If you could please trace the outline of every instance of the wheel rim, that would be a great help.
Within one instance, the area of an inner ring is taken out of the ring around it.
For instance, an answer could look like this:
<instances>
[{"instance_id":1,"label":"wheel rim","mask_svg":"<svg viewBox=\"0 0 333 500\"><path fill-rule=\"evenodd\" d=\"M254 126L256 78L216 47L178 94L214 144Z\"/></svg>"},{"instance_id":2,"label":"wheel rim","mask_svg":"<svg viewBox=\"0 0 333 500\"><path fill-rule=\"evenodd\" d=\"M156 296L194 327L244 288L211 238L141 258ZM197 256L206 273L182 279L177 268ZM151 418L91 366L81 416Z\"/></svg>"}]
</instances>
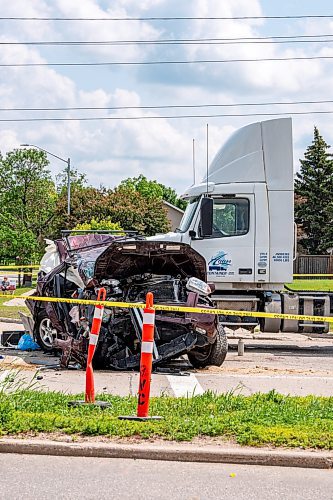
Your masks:
<instances>
[{"instance_id":1,"label":"wheel rim","mask_svg":"<svg viewBox=\"0 0 333 500\"><path fill-rule=\"evenodd\" d=\"M41 321L39 331L41 340L46 347L51 348L53 345L53 340L58 337L57 336L57 330L53 328L50 319L46 318L45 318Z\"/></svg>"}]
</instances>

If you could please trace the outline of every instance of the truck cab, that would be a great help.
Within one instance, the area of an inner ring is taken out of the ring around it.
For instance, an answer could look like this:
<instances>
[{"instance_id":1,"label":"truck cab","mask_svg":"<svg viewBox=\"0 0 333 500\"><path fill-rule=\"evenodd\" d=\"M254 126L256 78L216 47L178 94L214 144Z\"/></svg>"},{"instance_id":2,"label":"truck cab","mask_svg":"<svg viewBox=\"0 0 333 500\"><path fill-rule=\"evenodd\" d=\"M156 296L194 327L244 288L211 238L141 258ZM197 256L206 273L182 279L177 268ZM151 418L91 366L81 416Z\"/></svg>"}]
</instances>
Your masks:
<instances>
[{"instance_id":1,"label":"truck cab","mask_svg":"<svg viewBox=\"0 0 333 500\"><path fill-rule=\"evenodd\" d=\"M168 234L164 237L187 243L205 257L207 265L207 279L215 284L217 290L280 290L285 282L292 282L293 268L294 222L292 140L291 119L285 118L251 124L235 132L216 154L202 183L188 187L183 197L189 202L177 232Z\"/></svg>"},{"instance_id":2,"label":"truck cab","mask_svg":"<svg viewBox=\"0 0 333 500\"><path fill-rule=\"evenodd\" d=\"M296 249L295 240L292 135L292 125L290 117L252 123L236 131L218 151L201 183L189 187L182 197L189 202L177 232L154 236L158 240L178 241L189 245L205 258L207 269L207 282L215 284L213 297L217 306L223 309L297 314L302 313L330 316L330 298L324 294L289 294L284 289L284 284L293 281L293 260ZM305 325L296 320L265 319L259 322L263 331L328 331L328 324ZM258 323L255 318L228 317L222 318L223 324L235 328L243 325L252 330Z\"/></svg>"}]
</instances>

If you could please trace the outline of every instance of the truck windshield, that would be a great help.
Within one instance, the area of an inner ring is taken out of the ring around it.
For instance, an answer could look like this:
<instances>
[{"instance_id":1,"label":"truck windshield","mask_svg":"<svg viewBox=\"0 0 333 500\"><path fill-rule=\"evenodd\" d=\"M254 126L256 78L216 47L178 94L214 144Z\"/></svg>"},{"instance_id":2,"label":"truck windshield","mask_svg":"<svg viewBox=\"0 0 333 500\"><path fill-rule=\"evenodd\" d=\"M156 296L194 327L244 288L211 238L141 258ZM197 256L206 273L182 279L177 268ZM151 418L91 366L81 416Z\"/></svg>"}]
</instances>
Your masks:
<instances>
[{"instance_id":1,"label":"truck windshield","mask_svg":"<svg viewBox=\"0 0 333 500\"><path fill-rule=\"evenodd\" d=\"M196 197L191 199L190 199L183 216L179 226L176 231L179 232L183 232L187 231L192 221L195 212L198 205L199 199L201 197Z\"/></svg>"}]
</instances>

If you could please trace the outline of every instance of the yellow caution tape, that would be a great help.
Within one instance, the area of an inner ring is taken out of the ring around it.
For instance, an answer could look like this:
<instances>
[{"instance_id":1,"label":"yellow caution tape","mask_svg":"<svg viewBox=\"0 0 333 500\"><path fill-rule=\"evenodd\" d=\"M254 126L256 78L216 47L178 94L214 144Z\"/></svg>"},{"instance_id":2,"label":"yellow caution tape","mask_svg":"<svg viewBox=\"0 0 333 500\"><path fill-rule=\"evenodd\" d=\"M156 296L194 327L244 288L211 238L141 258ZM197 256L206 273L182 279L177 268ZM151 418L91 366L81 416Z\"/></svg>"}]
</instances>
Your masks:
<instances>
[{"instance_id":1,"label":"yellow caution tape","mask_svg":"<svg viewBox=\"0 0 333 500\"><path fill-rule=\"evenodd\" d=\"M36 264L32 265L28 264L20 265L11 265L1 266L0 264L0 271L7 269L22 269L20 270L27 269L39 269L41 265ZM317 273L313 274L309 274L303 273L305 274L293 274L294 277L333 277L333 274L323 274Z\"/></svg>"},{"instance_id":2,"label":"yellow caution tape","mask_svg":"<svg viewBox=\"0 0 333 500\"><path fill-rule=\"evenodd\" d=\"M15 271L10 271L2 272L1 267L0 269L0 275L11 276L18 276L18 274L22 274L22 272L17 272L19 271L13 272ZM35 277L37 276L37 272L35 271L31 272L33 273L28 273Z\"/></svg>"},{"instance_id":3,"label":"yellow caution tape","mask_svg":"<svg viewBox=\"0 0 333 500\"><path fill-rule=\"evenodd\" d=\"M40 267L40 265L31 265L27 264L25 265L21 264L23 265L13 265L1 266L0 264L0 271L4 269L22 269L20 270L27 269L39 269Z\"/></svg>"},{"instance_id":4,"label":"yellow caution tape","mask_svg":"<svg viewBox=\"0 0 333 500\"><path fill-rule=\"evenodd\" d=\"M204 308L200 307L195 307L155 304L153 308L157 311L165 311L204 314L215 314L219 315L247 317L264 318L280 319L300 321L327 322L333 322L333 317L325 316L299 315L295 314L273 313L238 310ZM131 303L127 302L103 301L68 298L29 296L14 296L15 298L40 302L67 303L78 305L102 305L109 308L111 307L124 308L139 308L143 309L147 306L143 303ZM4 297L8 298L8 295L0 294L0 297Z\"/></svg>"},{"instance_id":5,"label":"yellow caution tape","mask_svg":"<svg viewBox=\"0 0 333 500\"><path fill-rule=\"evenodd\" d=\"M293 277L333 277L333 274L322 274L316 273L318 274L293 274Z\"/></svg>"},{"instance_id":6,"label":"yellow caution tape","mask_svg":"<svg viewBox=\"0 0 333 500\"><path fill-rule=\"evenodd\" d=\"M11 265L1 266L0 264L0 271L4 269L39 269L41 265L35 264L23 264L21 265ZM310 277L314 277L318 276L323 277L333 277L333 274L329 274L319 273L308 274L304 273L305 274L293 274L294 277L303 277L301 276Z\"/></svg>"},{"instance_id":7,"label":"yellow caution tape","mask_svg":"<svg viewBox=\"0 0 333 500\"><path fill-rule=\"evenodd\" d=\"M132 308L144 308L147 306L143 303L137 303L106 301L89 300L85 299L63 298L54 297L18 295L12 295L11 297L17 299L30 300L40 302L66 303L72 304L90 305L103 305L107 307ZM0 294L0 297L9 297L7 294ZM155 309L158 307L156 305Z\"/></svg>"}]
</instances>

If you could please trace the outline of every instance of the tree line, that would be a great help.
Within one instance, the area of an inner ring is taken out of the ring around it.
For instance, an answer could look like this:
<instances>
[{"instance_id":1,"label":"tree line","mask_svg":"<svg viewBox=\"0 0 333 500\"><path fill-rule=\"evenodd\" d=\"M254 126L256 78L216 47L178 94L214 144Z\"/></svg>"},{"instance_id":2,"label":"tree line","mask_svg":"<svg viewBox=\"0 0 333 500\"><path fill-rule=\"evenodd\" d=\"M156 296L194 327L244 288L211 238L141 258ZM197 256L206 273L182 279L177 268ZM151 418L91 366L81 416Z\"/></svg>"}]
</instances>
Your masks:
<instances>
[{"instance_id":1,"label":"tree line","mask_svg":"<svg viewBox=\"0 0 333 500\"><path fill-rule=\"evenodd\" d=\"M8 260L23 264L38 261L44 250L44 238L54 239L59 238L62 229L82 229L135 230L147 236L168 231L169 223L163 201L164 200L184 210L186 203L178 197L174 189L142 176L124 179L116 188L111 189L103 186L97 188L88 184L85 175L74 169L71 172L71 214L67 216L67 174L65 170L54 181L48 168L49 162L45 152L32 149L15 149L4 156L0 154L0 261ZM328 145L315 126L313 140L306 150L295 179L295 219L299 229L299 253L324 254L333 250L333 158Z\"/></svg>"},{"instance_id":2,"label":"tree line","mask_svg":"<svg viewBox=\"0 0 333 500\"><path fill-rule=\"evenodd\" d=\"M23 264L38 261L45 248L44 238L54 239L59 238L62 229L112 229L135 230L144 235L152 235L158 232L165 232L170 229L166 210L163 204L163 199L183 209L186 203L178 197L174 190L155 181L149 181L142 174L138 177L125 179L116 188L112 189L101 186L97 188L88 184L85 176L73 169L71 173L71 213L67 216L67 171L62 172L54 181L48 168L49 161L45 152L34 149L16 149L0 157L0 261L8 260Z\"/></svg>"},{"instance_id":3,"label":"tree line","mask_svg":"<svg viewBox=\"0 0 333 500\"><path fill-rule=\"evenodd\" d=\"M314 135L312 143L305 151L304 158L300 160L300 170L297 172L295 182L295 220L299 228L299 253L305 253L317 255L325 254L333 252L333 161L329 146L320 134L318 128L314 126Z\"/></svg>"}]
</instances>

